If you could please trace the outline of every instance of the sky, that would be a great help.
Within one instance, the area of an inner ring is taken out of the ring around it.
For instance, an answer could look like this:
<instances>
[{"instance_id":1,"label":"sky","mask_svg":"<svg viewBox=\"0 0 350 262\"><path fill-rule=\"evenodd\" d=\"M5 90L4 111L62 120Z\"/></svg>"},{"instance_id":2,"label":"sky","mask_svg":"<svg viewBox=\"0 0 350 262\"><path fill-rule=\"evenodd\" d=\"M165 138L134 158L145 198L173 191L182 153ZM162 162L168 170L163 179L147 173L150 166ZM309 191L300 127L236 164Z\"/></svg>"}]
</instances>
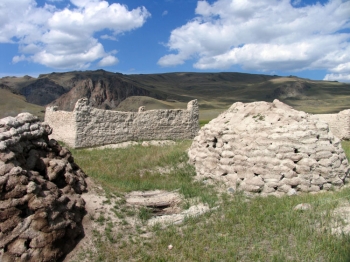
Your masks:
<instances>
[{"instance_id":1,"label":"sky","mask_svg":"<svg viewBox=\"0 0 350 262\"><path fill-rule=\"evenodd\" d=\"M35 77L43 73L103 69L107 71L128 74L141 74L175 72L239 72L286 76L292 75L317 80L329 80L343 82L350 82L350 0L208 0L204 1L188 0L0 0L0 77L30 75Z\"/></svg>"}]
</instances>

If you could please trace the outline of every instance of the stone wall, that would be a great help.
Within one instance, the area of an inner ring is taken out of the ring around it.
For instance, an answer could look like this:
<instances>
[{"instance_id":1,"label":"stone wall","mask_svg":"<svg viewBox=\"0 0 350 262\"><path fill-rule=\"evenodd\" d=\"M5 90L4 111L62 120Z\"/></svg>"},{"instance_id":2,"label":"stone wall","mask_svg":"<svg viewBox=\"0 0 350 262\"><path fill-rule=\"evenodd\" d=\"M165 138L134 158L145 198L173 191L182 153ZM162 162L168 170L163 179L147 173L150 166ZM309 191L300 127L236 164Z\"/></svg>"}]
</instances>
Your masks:
<instances>
[{"instance_id":1,"label":"stone wall","mask_svg":"<svg viewBox=\"0 0 350 262\"><path fill-rule=\"evenodd\" d=\"M74 147L76 132L76 125L74 116L73 112L61 111L57 111L57 106L53 106L55 107L48 107L46 108L45 117L45 122L49 124L52 129L53 127L54 133L55 134L51 137L59 141L63 141L69 146Z\"/></svg>"},{"instance_id":2,"label":"stone wall","mask_svg":"<svg viewBox=\"0 0 350 262\"><path fill-rule=\"evenodd\" d=\"M85 203L80 194L86 190L85 173L75 164L72 156L68 149L61 146L54 140L49 140L48 136L52 130L46 123L41 123L38 118L28 113L23 113L15 117L7 117L0 120L0 261L26 261L30 262L43 261L58 261L63 256L72 250L83 234L82 219L85 213Z\"/></svg>"},{"instance_id":3,"label":"stone wall","mask_svg":"<svg viewBox=\"0 0 350 262\"><path fill-rule=\"evenodd\" d=\"M339 139L330 132L327 124L319 119L304 112L298 111L275 99L273 103L262 102L246 103L235 103L226 111L203 127L193 141L188 153L190 160L196 167L197 178L200 180L225 182L224 183L230 191L240 190L250 194L256 193L277 195L286 194L296 194L300 192L315 192L339 188L343 186L349 174L348 162Z\"/></svg>"},{"instance_id":4,"label":"stone wall","mask_svg":"<svg viewBox=\"0 0 350 262\"><path fill-rule=\"evenodd\" d=\"M97 109L89 106L86 98L79 100L76 104L73 112L58 111L51 107L46 108L45 120L53 129L52 138L62 141L74 148L90 147L95 146L118 143L126 141L148 140L177 139L190 139L196 136L199 129L199 113L197 100L190 101L185 110L178 109L168 110L154 110L144 111L144 107L138 112L123 112Z\"/></svg>"},{"instance_id":5,"label":"stone wall","mask_svg":"<svg viewBox=\"0 0 350 262\"><path fill-rule=\"evenodd\" d=\"M350 140L350 110L348 109L349 110L344 110L340 112L337 114L318 114L314 116L328 123L330 129L335 136L342 140Z\"/></svg>"}]
</instances>

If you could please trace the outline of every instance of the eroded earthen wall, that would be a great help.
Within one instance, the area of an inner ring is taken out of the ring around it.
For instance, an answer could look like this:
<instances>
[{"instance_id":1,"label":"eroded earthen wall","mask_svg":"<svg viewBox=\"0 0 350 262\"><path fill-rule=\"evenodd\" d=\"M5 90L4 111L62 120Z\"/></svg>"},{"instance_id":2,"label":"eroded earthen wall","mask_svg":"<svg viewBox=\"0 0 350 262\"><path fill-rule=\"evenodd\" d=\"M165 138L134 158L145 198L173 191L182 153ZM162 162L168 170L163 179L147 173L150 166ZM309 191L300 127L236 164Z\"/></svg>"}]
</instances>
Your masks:
<instances>
[{"instance_id":1,"label":"eroded earthen wall","mask_svg":"<svg viewBox=\"0 0 350 262\"><path fill-rule=\"evenodd\" d=\"M319 119L328 123L330 129L335 136L342 140L349 140L350 138L350 110L344 110L336 114L319 114L314 116L319 118Z\"/></svg>"},{"instance_id":2,"label":"eroded earthen wall","mask_svg":"<svg viewBox=\"0 0 350 262\"><path fill-rule=\"evenodd\" d=\"M190 161L195 165L197 179L204 180L208 183L215 181L224 182L228 189L233 190L243 191L249 194L253 193L279 195L287 194L292 195L301 192L315 192L331 190L342 187L348 178L349 174L348 161L339 140L329 129L328 124L304 112L295 110L289 106L275 99L272 103L264 102L242 103L238 102L233 104L230 108L201 128L194 140L188 152Z\"/></svg>"},{"instance_id":3,"label":"eroded earthen wall","mask_svg":"<svg viewBox=\"0 0 350 262\"><path fill-rule=\"evenodd\" d=\"M46 110L45 120L53 129L52 138L62 141L75 148L87 147L118 143L126 141L148 140L179 139L190 139L196 136L199 129L199 125L198 121L199 115L198 105L196 100L190 101L186 110L177 109L171 110L154 110L134 112L126 112L103 110L90 107L87 102L87 99L81 99L77 102L73 112L53 111L51 107Z\"/></svg>"},{"instance_id":4,"label":"eroded earthen wall","mask_svg":"<svg viewBox=\"0 0 350 262\"><path fill-rule=\"evenodd\" d=\"M83 234L82 220L85 213L85 201L80 197L87 187L84 173L74 161L72 155L68 149L59 145L55 140L49 140L48 136L52 130L46 123L41 123L37 117L27 113L22 113L15 117L7 117L0 120L0 261L18 261L37 262L62 261L59 259L72 250Z\"/></svg>"},{"instance_id":5,"label":"eroded earthen wall","mask_svg":"<svg viewBox=\"0 0 350 262\"><path fill-rule=\"evenodd\" d=\"M46 109L45 116L45 122L49 124L49 125L54 131L52 135L50 137L56 140L65 142L68 146L73 147L74 147L75 144L76 128L75 120L73 112L62 111L58 111L56 107L49 107Z\"/></svg>"}]
</instances>

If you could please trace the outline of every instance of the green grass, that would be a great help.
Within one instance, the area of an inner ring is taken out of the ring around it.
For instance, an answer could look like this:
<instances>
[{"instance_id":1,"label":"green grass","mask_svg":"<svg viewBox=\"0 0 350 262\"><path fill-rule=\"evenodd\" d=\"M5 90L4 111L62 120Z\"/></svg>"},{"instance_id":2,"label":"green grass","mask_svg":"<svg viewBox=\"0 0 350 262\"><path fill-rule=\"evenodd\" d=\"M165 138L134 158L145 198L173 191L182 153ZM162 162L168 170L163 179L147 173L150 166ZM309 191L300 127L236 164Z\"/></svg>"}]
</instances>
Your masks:
<instances>
[{"instance_id":1,"label":"green grass","mask_svg":"<svg viewBox=\"0 0 350 262\"><path fill-rule=\"evenodd\" d=\"M209 123L210 120L199 120L199 124L201 128L202 127L206 124Z\"/></svg>"},{"instance_id":2,"label":"green grass","mask_svg":"<svg viewBox=\"0 0 350 262\"><path fill-rule=\"evenodd\" d=\"M342 146L345 153L349 162L350 162L350 141L342 141Z\"/></svg>"},{"instance_id":3,"label":"green grass","mask_svg":"<svg viewBox=\"0 0 350 262\"><path fill-rule=\"evenodd\" d=\"M72 150L76 163L82 167L87 174L101 184L107 193L120 192L140 191L160 189L171 191L177 190L187 198L191 198L198 197L213 206L217 198L213 189L209 189L203 190L203 185L198 182L193 182L193 177L195 173L194 167L188 163L188 159L186 151L192 141L177 142L175 146L168 146L160 147L156 146L144 147L142 145L129 147L125 149L84 150ZM164 175L155 169L155 167L161 167L169 169L169 174Z\"/></svg>"},{"instance_id":4,"label":"green grass","mask_svg":"<svg viewBox=\"0 0 350 262\"><path fill-rule=\"evenodd\" d=\"M248 203L243 196L238 195L233 198L225 197L219 209L202 217L189 219L185 227L181 228L174 226L170 227L165 230L158 230L150 247L146 249L142 246L133 247L133 251L121 254L127 260L133 257L141 261L349 261L350 240L348 236L337 237L330 234L331 233L322 227L330 222L330 215L326 212L335 206L334 200L342 196L349 201L350 189L334 195L326 195L278 198L274 197L252 199ZM313 203L313 210L302 212L294 211L293 206L304 202ZM166 248L171 243L175 248L170 251Z\"/></svg>"},{"instance_id":5,"label":"green grass","mask_svg":"<svg viewBox=\"0 0 350 262\"><path fill-rule=\"evenodd\" d=\"M193 182L194 170L188 163L186 151L191 141L184 141L173 146L157 147L146 147L138 146L125 149L87 150L72 150L76 161L90 177L102 185L105 190L110 193L128 192L134 190L143 190L158 189L173 190L177 189L188 198L196 197L217 208L206 214L195 218L188 218L182 226L170 226L165 229L159 226L147 229L154 234L152 238L145 240L137 234L124 238L113 236L110 230L111 226L107 224L105 236L101 233L96 233L93 240L97 254L87 253L89 261L328 261L340 262L350 261L350 238L346 235L336 236L331 234L330 227L333 218L332 210L342 203L350 203L350 187L340 191L315 194L306 194L290 197L260 197L249 199L238 193L233 195L214 193L213 189L202 184ZM312 204L312 209L305 211L296 211L292 209L299 203L308 203ZM143 221L147 220L150 214L147 209L142 209L135 215ZM153 171L159 166L173 168L168 174L160 174ZM350 142L342 142L345 152L350 156ZM174 247L171 251L167 248L170 244ZM125 209L123 215L128 214ZM101 216L98 220L105 220Z\"/></svg>"}]
</instances>

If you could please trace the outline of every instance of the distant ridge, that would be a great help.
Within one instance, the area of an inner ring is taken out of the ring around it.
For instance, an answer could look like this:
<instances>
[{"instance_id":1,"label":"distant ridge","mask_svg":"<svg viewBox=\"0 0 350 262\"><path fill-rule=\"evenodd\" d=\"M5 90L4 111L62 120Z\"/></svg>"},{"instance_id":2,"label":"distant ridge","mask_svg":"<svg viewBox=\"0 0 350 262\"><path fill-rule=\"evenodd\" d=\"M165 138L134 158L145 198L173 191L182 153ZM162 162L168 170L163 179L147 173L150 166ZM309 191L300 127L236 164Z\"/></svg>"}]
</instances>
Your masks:
<instances>
[{"instance_id":1,"label":"distant ridge","mask_svg":"<svg viewBox=\"0 0 350 262\"><path fill-rule=\"evenodd\" d=\"M272 101L276 98L300 110L312 113L331 113L350 108L350 84L326 81L317 81L291 76L285 77L257 74L237 73L233 72L211 73L180 72L156 74L139 74L127 75L119 73L114 73L103 70L94 71L75 71L60 73L41 74L37 79L28 76L20 77L6 77L0 78L0 87L10 90L14 93L23 95L27 102L41 106L56 105L62 110L72 111L76 101L82 97L88 97L90 105L97 108L116 110L124 110L131 107L125 104L128 100L141 105L146 103L142 97L149 97L162 101L158 102L150 102L155 108L164 107L183 106L192 99L198 99L201 112L227 109L234 102ZM140 98L131 100L125 99L135 96ZM119 106L123 100L123 105ZM168 104L170 102L177 104ZM139 105L135 104L133 108Z\"/></svg>"}]
</instances>

